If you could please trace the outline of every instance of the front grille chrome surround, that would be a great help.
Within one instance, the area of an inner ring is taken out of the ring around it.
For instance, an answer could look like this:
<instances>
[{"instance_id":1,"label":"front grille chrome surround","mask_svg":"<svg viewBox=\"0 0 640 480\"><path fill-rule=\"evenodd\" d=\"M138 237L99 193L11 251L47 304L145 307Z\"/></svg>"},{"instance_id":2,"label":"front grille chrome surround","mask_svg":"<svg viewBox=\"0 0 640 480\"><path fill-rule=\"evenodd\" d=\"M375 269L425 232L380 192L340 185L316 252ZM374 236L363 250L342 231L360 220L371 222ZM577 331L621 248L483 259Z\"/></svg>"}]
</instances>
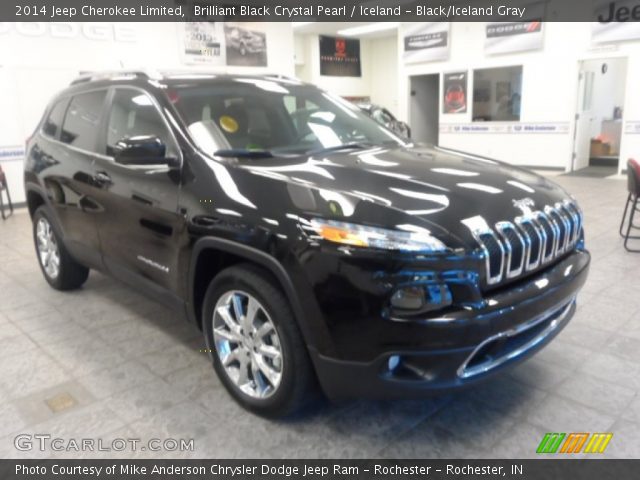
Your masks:
<instances>
[{"instance_id":1,"label":"front grille chrome surround","mask_svg":"<svg viewBox=\"0 0 640 480\"><path fill-rule=\"evenodd\" d=\"M506 279L511 279L550 263L560 256L572 250L580 240L583 226L583 213L573 200L568 199L536 210L527 212L511 221L499 221L492 228L480 215L463 221L479 244L485 263L487 284L494 285Z\"/></svg>"}]
</instances>

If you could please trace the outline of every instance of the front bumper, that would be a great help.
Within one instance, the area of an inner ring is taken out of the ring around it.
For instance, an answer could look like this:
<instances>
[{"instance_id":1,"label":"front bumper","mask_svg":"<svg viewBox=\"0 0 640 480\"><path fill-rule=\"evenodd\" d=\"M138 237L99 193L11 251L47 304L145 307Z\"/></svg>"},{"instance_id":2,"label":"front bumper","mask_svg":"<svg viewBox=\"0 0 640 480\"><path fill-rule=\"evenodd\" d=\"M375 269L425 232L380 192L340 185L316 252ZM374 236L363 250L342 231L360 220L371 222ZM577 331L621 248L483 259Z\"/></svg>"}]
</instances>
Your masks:
<instances>
[{"instance_id":1,"label":"front bumper","mask_svg":"<svg viewBox=\"0 0 640 480\"><path fill-rule=\"evenodd\" d=\"M504 290L488 293L482 307L461 309L442 317L410 322L406 327L419 342L411 342L408 348L394 348L396 342L389 342L391 348L380 351L372 361L352 361L328 357L310 349L319 380L327 396L333 399L358 397L379 398L399 398L418 397L446 392L475 384L533 355L551 341L566 325L574 314L576 294L587 280L590 257L585 250L576 250L557 264L538 275ZM398 325L389 324L389 331L397 331Z\"/></svg>"}]
</instances>

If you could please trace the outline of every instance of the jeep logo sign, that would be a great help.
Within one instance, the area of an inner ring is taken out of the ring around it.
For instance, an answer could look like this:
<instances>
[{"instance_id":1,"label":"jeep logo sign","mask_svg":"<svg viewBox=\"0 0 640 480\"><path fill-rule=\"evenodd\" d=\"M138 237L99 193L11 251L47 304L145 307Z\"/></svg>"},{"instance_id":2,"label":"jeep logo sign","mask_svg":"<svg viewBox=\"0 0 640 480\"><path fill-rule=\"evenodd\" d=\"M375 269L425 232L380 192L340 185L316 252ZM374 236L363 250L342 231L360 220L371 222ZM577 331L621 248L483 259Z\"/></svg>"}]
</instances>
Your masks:
<instances>
[{"instance_id":1,"label":"jeep logo sign","mask_svg":"<svg viewBox=\"0 0 640 480\"><path fill-rule=\"evenodd\" d=\"M62 38L66 39L82 37L91 40L100 41L133 42L137 42L137 33L134 28L125 24L113 23L114 24L101 23L43 22L0 22L0 35L5 35L14 32L20 35L32 37L41 37Z\"/></svg>"}]
</instances>

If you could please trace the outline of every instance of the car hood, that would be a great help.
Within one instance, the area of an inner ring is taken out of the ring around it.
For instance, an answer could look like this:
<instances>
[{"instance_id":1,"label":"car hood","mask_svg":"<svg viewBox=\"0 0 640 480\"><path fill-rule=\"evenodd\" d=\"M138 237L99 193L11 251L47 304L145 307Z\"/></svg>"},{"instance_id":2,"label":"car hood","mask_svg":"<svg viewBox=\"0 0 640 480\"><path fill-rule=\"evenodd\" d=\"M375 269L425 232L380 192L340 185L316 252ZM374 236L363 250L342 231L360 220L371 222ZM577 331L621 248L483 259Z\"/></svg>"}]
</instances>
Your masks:
<instances>
[{"instance_id":1,"label":"car hood","mask_svg":"<svg viewBox=\"0 0 640 480\"><path fill-rule=\"evenodd\" d=\"M463 221L479 216L491 226L500 221L512 221L528 209L538 210L568 198L568 194L559 186L545 178L529 171L492 160L435 147L389 148L379 147L296 159L267 159L242 167L264 175L277 177L299 187L316 191L320 198L337 206L329 210L342 221L391 227L399 221L405 224L409 221L418 225L430 227L436 233L445 231L467 245L474 243L469 230ZM372 209L372 203L384 209Z\"/></svg>"}]
</instances>

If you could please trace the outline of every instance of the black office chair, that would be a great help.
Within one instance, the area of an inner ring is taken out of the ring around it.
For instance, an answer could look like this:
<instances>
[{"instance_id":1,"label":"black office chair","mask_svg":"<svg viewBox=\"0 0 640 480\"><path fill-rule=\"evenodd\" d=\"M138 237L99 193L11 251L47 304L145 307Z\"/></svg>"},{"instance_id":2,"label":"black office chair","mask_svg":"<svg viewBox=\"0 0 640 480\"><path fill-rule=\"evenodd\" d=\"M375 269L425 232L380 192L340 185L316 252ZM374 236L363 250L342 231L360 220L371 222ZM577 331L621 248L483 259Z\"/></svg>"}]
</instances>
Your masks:
<instances>
[{"instance_id":1,"label":"black office chair","mask_svg":"<svg viewBox=\"0 0 640 480\"><path fill-rule=\"evenodd\" d=\"M3 220L12 214L13 214L13 205L11 199L7 181L6 176L0 164L0 212ZM3 192L6 192L8 206L9 208L9 215L5 214L5 207L3 197Z\"/></svg>"},{"instance_id":2,"label":"black office chair","mask_svg":"<svg viewBox=\"0 0 640 480\"><path fill-rule=\"evenodd\" d=\"M639 204L640 196L640 163L634 159L629 159L627 163L627 170L628 188L629 194L627 198L619 232L624 239L624 247L627 251L632 252L640 253L640 249L632 249L627 246L630 239L639 240L640 236L631 236L630 234L632 229L636 230L640 230L640 226L634 225L633 221L636 212L640 210ZM630 208L630 212L625 232L625 221Z\"/></svg>"}]
</instances>

